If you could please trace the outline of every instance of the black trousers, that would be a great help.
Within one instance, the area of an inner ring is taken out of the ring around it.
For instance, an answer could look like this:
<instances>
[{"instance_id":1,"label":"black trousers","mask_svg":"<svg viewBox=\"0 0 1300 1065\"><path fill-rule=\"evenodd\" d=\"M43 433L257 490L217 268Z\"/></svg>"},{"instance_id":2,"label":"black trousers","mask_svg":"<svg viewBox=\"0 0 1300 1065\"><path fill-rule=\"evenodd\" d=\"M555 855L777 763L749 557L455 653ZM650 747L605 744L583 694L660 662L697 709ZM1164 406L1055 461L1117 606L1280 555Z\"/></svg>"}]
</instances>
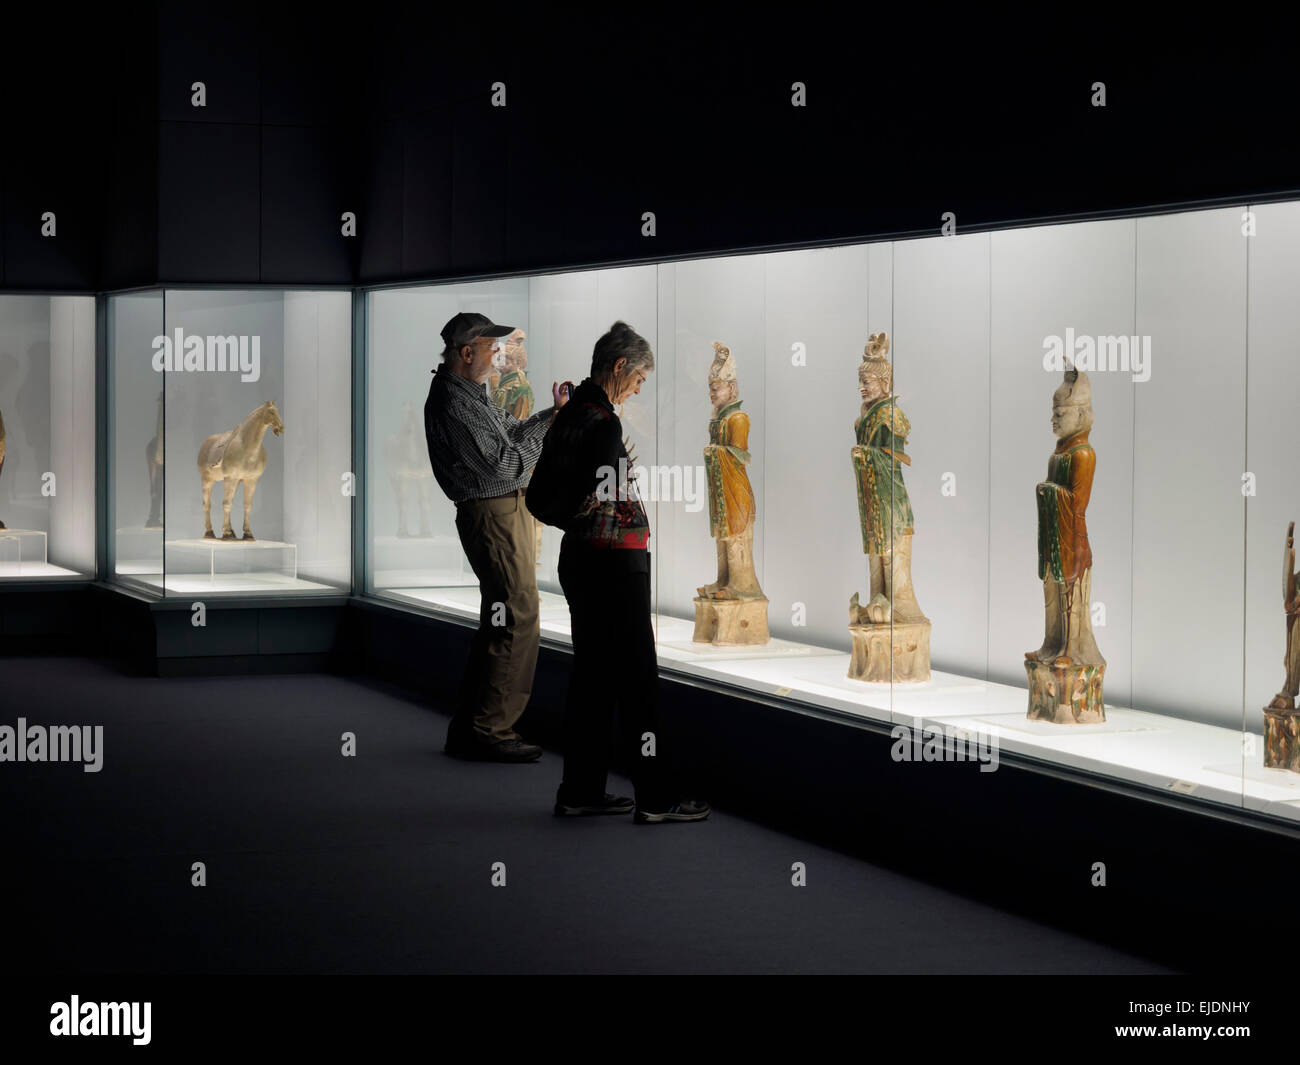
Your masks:
<instances>
[{"instance_id":1,"label":"black trousers","mask_svg":"<svg viewBox=\"0 0 1300 1065\"><path fill-rule=\"evenodd\" d=\"M658 673L651 614L650 572L631 570L619 551L572 550L562 545L557 573L570 610L574 658L566 708L564 735L564 770L560 796L573 801L603 796L612 759L612 742L617 717L618 752L631 774L639 806L653 808L670 801L658 716Z\"/></svg>"}]
</instances>

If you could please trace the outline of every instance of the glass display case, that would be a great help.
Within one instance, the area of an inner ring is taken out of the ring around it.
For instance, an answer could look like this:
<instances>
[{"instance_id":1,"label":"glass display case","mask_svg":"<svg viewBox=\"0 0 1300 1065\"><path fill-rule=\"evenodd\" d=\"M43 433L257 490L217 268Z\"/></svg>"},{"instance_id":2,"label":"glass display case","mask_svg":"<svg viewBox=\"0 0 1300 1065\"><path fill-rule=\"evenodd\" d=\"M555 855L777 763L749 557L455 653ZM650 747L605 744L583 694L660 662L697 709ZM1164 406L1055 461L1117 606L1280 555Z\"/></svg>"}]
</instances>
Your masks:
<instances>
[{"instance_id":1,"label":"glass display case","mask_svg":"<svg viewBox=\"0 0 1300 1065\"><path fill-rule=\"evenodd\" d=\"M1300 515L1293 409L1299 392L1300 202L452 284L380 289L368 293L367 594L471 621L480 615L475 583L423 448L421 413L444 322L460 310L479 311L523 331L535 409L549 405L552 381L585 378L596 339L620 319L651 341L656 369L621 411L650 520L655 625L661 672L756 697L755 714L779 707L886 724L900 737L899 758L942 749L1004 752L1199 802L1300 819L1300 748L1294 711L1300 647L1292 524ZM555 574L560 531L545 526L538 558L543 640L566 644L569 618Z\"/></svg>"},{"instance_id":2,"label":"glass display case","mask_svg":"<svg viewBox=\"0 0 1300 1065\"><path fill-rule=\"evenodd\" d=\"M109 296L109 572L114 580L154 596L280 596L345 592L351 588L351 504L357 487L352 469L351 294L345 291L169 290Z\"/></svg>"},{"instance_id":3,"label":"glass display case","mask_svg":"<svg viewBox=\"0 0 1300 1065\"><path fill-rule=\"evenodd\" d=\"M91 296L0 295L0 581L91 579L95 573L95 299Z\"/></svg>"}]
</instances>

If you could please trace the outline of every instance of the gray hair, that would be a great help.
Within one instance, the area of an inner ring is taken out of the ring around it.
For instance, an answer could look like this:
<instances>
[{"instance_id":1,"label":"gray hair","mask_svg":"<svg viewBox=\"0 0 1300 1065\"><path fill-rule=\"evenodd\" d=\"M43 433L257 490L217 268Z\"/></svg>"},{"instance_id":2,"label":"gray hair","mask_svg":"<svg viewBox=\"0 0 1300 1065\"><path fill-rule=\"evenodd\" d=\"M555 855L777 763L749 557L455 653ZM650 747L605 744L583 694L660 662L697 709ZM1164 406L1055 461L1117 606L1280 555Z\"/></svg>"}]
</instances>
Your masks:
<instances>
[{"instance_id":1,"label":"gray hair","mask_svg":"<svg viewBox=\"0 0 1300 1065\"><path fill-rule=\"evenodd\" d=\"M616 321L594 346L590 373L593 378L610 373L619 358L627 358L626 370L630 372L639 369L654 370L654 356L649 342L623 321Z\"/></svg>"}]
</instances>

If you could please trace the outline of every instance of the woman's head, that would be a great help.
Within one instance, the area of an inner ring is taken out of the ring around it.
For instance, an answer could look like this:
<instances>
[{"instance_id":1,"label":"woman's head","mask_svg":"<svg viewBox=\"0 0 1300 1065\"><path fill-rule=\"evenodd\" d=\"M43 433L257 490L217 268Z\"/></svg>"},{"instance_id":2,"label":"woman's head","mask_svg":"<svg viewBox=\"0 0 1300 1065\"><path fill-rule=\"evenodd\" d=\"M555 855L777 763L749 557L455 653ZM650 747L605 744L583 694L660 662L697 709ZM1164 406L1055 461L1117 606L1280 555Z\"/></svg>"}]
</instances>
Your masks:
<instances>
[{"instance_id":1,"label":"woman's head","mask_svg":"<svg viewBox=\"0 0 1300 1065\"><path fill-rule=\"evenodd\" d=\"M603 388L612 403L618 404L640 391L640 387L654 368L654 356L649 343L624 322L616 321L596 343L593 352L590 377Z\"/></svg>"}]
</instances>

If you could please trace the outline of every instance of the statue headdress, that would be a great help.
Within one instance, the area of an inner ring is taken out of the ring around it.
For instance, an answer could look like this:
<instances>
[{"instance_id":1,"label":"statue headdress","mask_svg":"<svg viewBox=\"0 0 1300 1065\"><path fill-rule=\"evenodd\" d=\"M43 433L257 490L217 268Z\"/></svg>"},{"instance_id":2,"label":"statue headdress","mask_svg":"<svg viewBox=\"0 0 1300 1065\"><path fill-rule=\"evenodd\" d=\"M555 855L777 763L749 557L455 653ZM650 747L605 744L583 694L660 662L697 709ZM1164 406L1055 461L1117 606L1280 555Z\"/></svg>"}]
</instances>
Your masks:
<instances>
[{"instance_id":1,"label":"statue headdress","mask_svg":"<svg viewBox=\"0 0 1300 1065\"><path fill-rule=\"evenodd\" d=\"M735 362L728 347L716 341L713 344L715 355L709 370L708 379L710 383L716 381L733 382L737 381Z\"/></svg>"},{"instance_id":2,"label":"statue headdress","mask_svg":"<svg viewBox=\"0 0 1300 1065\"><path fill-rule=\"evenodd\" d=\"M858 371L860 383L865 384L868 379L875 378L883 381L885 393L892 393L892 366L889 360L890 342L888 334L884 332L870 334Z\"/></svg>"},{"instance_id":3,"label":"statue headdress","mask_svg":"<svg viewBox=\"0 0 1300 1065\"><path fill-rule=\"evenodd\" d=\"M1078 370L1067 358L1062 382L1053 395L1054 405L1091 407L1091 385L1087 372Z\"/></svg>"}]
</instances>

